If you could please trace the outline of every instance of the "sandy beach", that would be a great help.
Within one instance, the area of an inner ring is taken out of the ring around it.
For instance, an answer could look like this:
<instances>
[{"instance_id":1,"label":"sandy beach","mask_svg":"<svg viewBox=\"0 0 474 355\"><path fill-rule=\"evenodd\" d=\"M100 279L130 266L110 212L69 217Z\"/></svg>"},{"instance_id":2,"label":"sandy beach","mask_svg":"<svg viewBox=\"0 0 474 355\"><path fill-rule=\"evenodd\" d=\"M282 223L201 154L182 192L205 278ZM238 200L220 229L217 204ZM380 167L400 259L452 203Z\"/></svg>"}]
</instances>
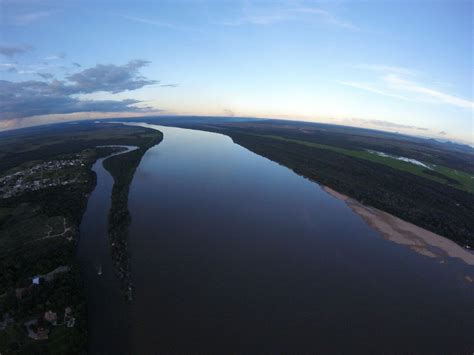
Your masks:
<instances>
[{"instance_id":1,"label":"sandy beach","mask_svg":"<svg viewBox=\"0 0 474 355\"><path fill-rule=\"evenodd\" d=\"M446 257L459 259L465 263L474 266L474 253L460 246L454 242L444 237L405 221L390 214L374 208L362 205L361 203L328 187L323 187L324 190L332 196L343 201L368 224L380 233L386 239L405 246L418 253L430 257L440 259L441 263Z\"/></svg>"}]
</instances>

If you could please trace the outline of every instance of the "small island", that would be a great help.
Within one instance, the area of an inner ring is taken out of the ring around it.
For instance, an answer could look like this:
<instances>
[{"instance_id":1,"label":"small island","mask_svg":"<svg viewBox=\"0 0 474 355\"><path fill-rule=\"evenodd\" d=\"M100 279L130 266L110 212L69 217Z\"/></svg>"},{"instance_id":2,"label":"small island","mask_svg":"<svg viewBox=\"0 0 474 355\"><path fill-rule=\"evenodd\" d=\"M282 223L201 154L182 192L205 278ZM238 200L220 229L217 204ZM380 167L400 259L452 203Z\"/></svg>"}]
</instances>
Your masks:
<instances>
[{"instance_id":1,"label":"small island","mask_svg":"<svg viewBox=\"0 0 474 355\"><path fill-rule=\"evenodd\" d=\"M114 179L114 183L112 191L112 203L109 215L109 223L108 227L112 256L115 266L115 270L121 282L122 291L128 301L132 301L133 293L130 271L130 264L128 248L128 230L131 220L128 208L128 192L136 169L139 164L141 159L147 150L160 142L163 138L163 133L152 129L153 134L142 138L137 143L138 149L132 151L122 155L112 156L104 161L104 167L111 174Z\"/></svg>"}]
</instances>

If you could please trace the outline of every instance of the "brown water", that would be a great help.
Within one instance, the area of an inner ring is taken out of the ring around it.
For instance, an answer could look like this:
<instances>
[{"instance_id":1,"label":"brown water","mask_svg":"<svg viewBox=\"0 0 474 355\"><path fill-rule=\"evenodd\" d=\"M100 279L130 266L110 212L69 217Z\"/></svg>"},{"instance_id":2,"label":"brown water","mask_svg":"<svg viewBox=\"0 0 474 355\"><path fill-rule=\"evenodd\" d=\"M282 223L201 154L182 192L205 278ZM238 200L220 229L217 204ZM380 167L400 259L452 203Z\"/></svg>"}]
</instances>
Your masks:
<instances>
[{"instance_id":1,"label":"brown water","mask_svg":"<svg viewBox=\"0 0 474 355\"><path fill-rule=\"evenodd\" d=\"M368 226L342 202L325 193L318 185L267 159L261 157L235 144L226 136L206 132L146 125L162 130L164 140L146 153L136 172L129 194L129 208L132 215L130 230L130 248L135 296L131 307L125 305L113 272L107 237L107 221L113 180L98 161L94 166L99 182L90 199L81 227L81 238L78 253L86 283L90 332L90 354L222 353L390 353L471 354L474 349L474 295L473 284L466 281L464 275L474 276L473 268L451 258L442 264L384 239Z\"/></svg>"},{"instance_id":2,"label":"brown water","mask_svg":"<svg viewBox=\"0 0 474 355\"><path fill-rule=\"evenodd\" d=\"M205 132L150 125L164 132L164 140L146 153L136 172L130 191L129 206L132 216L130 242L135 298L132 308L130 342L133 354L171 353L275 353L286 352L467 353L474 351L474 293L472 285L462 279L463 275L473 273L472 268L453 259L441 264L382 238L344 204L325 193L318 185L273 162L259 156L235 144L226 136Z\"/></svg>"}]
</instances>

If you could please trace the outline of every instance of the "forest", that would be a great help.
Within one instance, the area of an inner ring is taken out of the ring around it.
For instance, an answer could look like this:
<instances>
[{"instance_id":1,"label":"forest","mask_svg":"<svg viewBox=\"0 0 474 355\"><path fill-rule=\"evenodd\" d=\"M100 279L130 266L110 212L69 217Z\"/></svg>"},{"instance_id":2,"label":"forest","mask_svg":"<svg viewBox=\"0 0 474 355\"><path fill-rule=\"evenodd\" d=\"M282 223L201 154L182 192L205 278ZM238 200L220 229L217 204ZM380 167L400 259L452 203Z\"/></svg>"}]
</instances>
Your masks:
<instances>
[{"instance_id":1,"label":"forest","mask_svg":"<svg viewBox=\"0 0 474 355\"><path fill-rule=\"evenodd\" d=\"M91 169L95 161L121 149L114 147L97 147L107 145L133 145L141 147L130 155L126 154L117 156L114 160L122 170L113 169L114 179L120 181L118 191L126 190L141 157L147 148L161 141L161 133L147 128L126 126L121 124L96 124L87 122L76 124L64 124L20 130L0 134L0 177L23 171L27 167L47 161L60 161L83 162L66 169L60 169L54 172L56 178L64 182L72 176L81 176L75 183L41 188L5 198L0 198L0 321L5 323L5 329L0 332L0 354L83 353L87 345L87 330L86 303L79 264L75 256L80 234L79 226L86 208L88 197L96 185L96 175ZM67 308L72 309L67 317L76 319L73 327L55 326L44 320L43 316L48 312L57 316L58 322L62 322ZM25 324L32 321L50 335L47 340L34 340L28 337L28 330ZM115 197L113 211L122 211L124 206L120 199ZM47 275L58 268L65 270L51 278ZM33 178L41 181L42 174ZM37 277L38 283L32 281Z\"/></svg>"}]
</instances>

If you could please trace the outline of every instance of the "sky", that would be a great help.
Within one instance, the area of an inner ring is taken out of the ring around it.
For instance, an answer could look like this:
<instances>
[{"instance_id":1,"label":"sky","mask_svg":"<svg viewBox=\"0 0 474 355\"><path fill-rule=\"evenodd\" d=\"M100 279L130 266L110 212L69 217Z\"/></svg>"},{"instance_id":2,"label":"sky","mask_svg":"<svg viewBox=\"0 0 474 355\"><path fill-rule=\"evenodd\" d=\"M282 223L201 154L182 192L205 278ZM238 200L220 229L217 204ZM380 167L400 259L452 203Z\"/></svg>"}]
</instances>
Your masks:
<instances>
[{"instance_id":1,"label":"sky","mask_svg":"<svg viewBox=\"0 0 474 355\"><path fill-rule=\"evenodd\" d=\"M176 1L96 1L0 0L0 130L73 119L154 115L205 115L279 118L342 124L458 141L474 145L473 52L473 1L335 1L327 2L305 1Z\"/></svg>"}]
</instances>

